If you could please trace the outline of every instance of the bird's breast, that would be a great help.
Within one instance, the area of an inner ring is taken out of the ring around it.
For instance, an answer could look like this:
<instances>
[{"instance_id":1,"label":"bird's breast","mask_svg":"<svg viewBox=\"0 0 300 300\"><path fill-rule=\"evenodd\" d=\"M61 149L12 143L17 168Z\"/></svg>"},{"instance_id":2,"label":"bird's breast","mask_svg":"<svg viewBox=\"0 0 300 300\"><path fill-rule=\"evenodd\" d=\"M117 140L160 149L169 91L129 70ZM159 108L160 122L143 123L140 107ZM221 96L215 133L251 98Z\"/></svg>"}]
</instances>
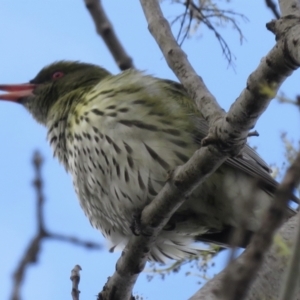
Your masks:
<instances>
[{"instance_id":1,"label":"bird's breast","mask_svg":"<svg viewBox=\"0 0 300 300\"><path fill-rule=\"evenodd\" d=\"M187 132L181 131L174 126L170 126L173 122L159 124L156 116L147 115L141 116L137 108L134 112L134 107L125 107L121 101L120 105L110 104L105 109L96 105L90 105L87 110L82 110L69 120L72 125L66 132L66 148L68 160L68 168L73 177L75 189L79 197L81 205L93 225L101 230L104 235L113 239L120 234L125 235L131 235L130 227L134 214L140 213L143 207L155 197L166 181L168 172L178 165L183 164L196 149L191 136ZM137 101L136 106L141 105Z\"/></svg>"}]
</instances>

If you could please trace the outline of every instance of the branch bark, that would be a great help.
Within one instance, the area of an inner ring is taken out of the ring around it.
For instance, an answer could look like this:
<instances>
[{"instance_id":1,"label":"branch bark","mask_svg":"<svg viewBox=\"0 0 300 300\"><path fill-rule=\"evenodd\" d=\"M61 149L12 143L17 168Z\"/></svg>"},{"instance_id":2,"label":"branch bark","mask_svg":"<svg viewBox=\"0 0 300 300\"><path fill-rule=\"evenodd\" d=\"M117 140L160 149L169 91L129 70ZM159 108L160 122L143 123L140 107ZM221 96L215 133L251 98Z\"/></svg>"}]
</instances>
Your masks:
<instances>
[{"instance_id":1,"label":"branch bark","mask_svg":"<svg viewBox=\"0 0 300 300\"><path fill-rule=\"evenodd\" d=\"M35 177L33 183L36 193L36 210L37 228L36 232L34 236L29 243L26 250L23 255L14 272L13 277L14 281L13 284L12 293L10 297L11 300L21 300L21 288L23 283L25 279L27 269L30 265L38 262L39 256L44 240L47 239L57 240L65 242L84 247L88 249L101 249L100 245L91 241L85 241L73 236L68 236L58 233L53 233L49 231L45 225L44 209L45 199L43 191L43 187L42 170L43 159L39 152L35 152L33 156L33 164L35 173Z\"/></svg>"},{"instance_id":2,"label":"branch bark","mask_svg":"<svg viewBox=\"0 0 300 300\"><path fill-rule=\"evenodd\" d=\"M292 257L291 257L288 268L283 281L282 288L280 295L280 300L294 300L295 290L297 287L299 279L300 267L300 254L299 250L300 246L300 222L299 213L298 215L298 221L296 225L297 231L293 247Z\"/></svg>"},{"instance_id":3,"label":"branch bark","mask_svg":"<svg viewBox=\"0 0 300 300\"><path fill-rule=\"evenodd\" d=\"M265 0L266 5L272 12L277 19L281 18L280 17L280 14L278 10L277 11L277 7L275 1L271 0Z\"/></svg>"},{"instance_id":4,"label":"branch bark","mask_svg":"<svg viewBox=\"0 0 300 300\"><path fill-rule=\"evenodd\" d=\"M86 7L90 14L94 22L96 29L97 33L101 36L112 55L118 66L121 70L125 70L130 68L134 68L133 64L132 59L126 52L124 48L118 38L114 30L112 25L107 16L103 8L102 4L100 0L84 0Z\"/></svg>"},{"instance_id":5,"label":"branch bark","mask_svg":"<svg viewBox=\"0 0 300 300\"><path fill-rule=\"evenodd\" d=\"M156 41L165 57L166 61L177 77L187 90L189 94L194 101L206 120L207 120L211 126L215 121L223 116L224 112L216 101L215 97L211 94L200 76L196 72L188 60L185 52L181 49L173 35L168 21L164 17L158 2L157 0L140 0L144 13L148 23L148 29Z\"/></svg>"},{"instance_id":6,"label":"branch bark","mask_svg":"<svg viewBox=\"0 0 300 300\"><path fill-rule=\"evenodd\" d=\"M256 275L256 277L245 299L247 300L268 299L278 299L282 282L284 278L284 274L283 270L287 267L288 254L285 248L289 249L289 248L293 241L295 234L295 229L297 226L298 220L298 216L295 216L283 225L275 237L275 241L269 251L265 254L264 261L259 272ZM215 300L216 298L214 290L219 288L224 277L226 271L224 270L209 281L188 300ZM297 290L297 297L293 300L300 300L300 289L298 285ZM243 254L237 259L242 259Z\"/></svg>"},{"instance_id":7,"label":"branch bark","mask_svg":"<svg viewBox=\"0 0 300 300\"><path fill-rule=\"evenodd\" d=\"M298 42L299 33L298 18L290 20L285 19L276 21L276 35L278 39L277 43L267 56L263 58L258 67L249 77L247 82L247 86L231 107L229 112L225 116L215 99L206 87L203 81L196 73L188 61L186 55L176 42L169 24L163 15L157 0L140 0L147 20L149 25L149 29L162 51L168 64L188 92L190 96L195 102L199 110L209 122L210 130L208 137L203 141L204 145L211 144L216 144L223 151L234 155L238 154L245 144L248 133L255 125L260 115L264 112L268 105L275 95L283 81L297 68L299 67L300 59L299 47L294 47ZM291 31L296 30L295 34Z\"/></svg>"},{"instance_id":8,"label":"branch bark","mask_svg":"<svg viewBox=\"0 0 300 300\"><path fill-rule=\"evenodd\" d=\"M124 300L131 299L131 292L139 274L143 269L146 263L148 254L158 234L173 214L184 201L195 186L202 182L222 164L227 157L217 151L212 147L204 147L197 151L185 165L176 168L168 181L161 191L149 205L144 208L141 218L142 235L138 236L133 236L127 245L117 263L115 273L109 279L102 291L98 296L98 300L111 299L120 299Z\"/></svg>"},{"instance_id":9,"label":"branch bark","mask_svg":"<svg viewBox=\"0 0 300 300\"><path fill-rule=\"evenodd\" d=\"M275 195L274 200L263 218L263 221L261 227L254 236L250 244L242 256L227 266L220 277L218 285L213 287L213 291L208 291L198 294L198 298L194 297L190 300L202 299L208 292L211 298L210 299L242 300L246 295L246 293L256 274L263 261L264 253L268 250L272 243L274 232L281 225L285 218L284 212L288 204L291 195L300 182L300 152L299 152L295 161L289 168Z\"/></svg>"},{"instance_id":10,"label":"branch bark","mask_svg":"<svg viewBox=\"0 0 300 300\"><path fill-rule=\"evenodd\" d=\"M271 249L266 253L261 270L257 275L256 272L260 264L264 250L263 248L269 247L274 230L282 223L283 211L291 194L300 181L300 151L295 161L287 172L283 181L279 187L275 197L274 202L267 213L261 228L254 237L249 247L237 260L211 280L189 300L243 299L248 286L243 285L246 279L248 285L256 275L254 283L245 299L250 300L263 298L272 299L278 299L285 275L283 270L287 269L287 261L290 254L289 248L294 242L296 228L299 232L299 214L291 219L283 225ZM297 299L300 299L300 285L293 284L293 288L297 287ZM229 293L234 287L238 293L233 295ZM288 294L291 296L296 293L291 289ZM286 300L295 298L282 297ZM296 252L300 252L298 248L294 247Z\"/></svg>"},{"instance_id":11,"label":"branch bark","mask_svg":"<svg viewBox=\"0 0 300 300\"><path fill-rule=\"evenodd\" d=\"M79 265L75 265L73 269L71 270L71 274L70 279L72 282L72 291L71 289L72 300L79 300L80 292L79 288L80 276L80 272L82 269Z\"/></svg>"}]
</instances>

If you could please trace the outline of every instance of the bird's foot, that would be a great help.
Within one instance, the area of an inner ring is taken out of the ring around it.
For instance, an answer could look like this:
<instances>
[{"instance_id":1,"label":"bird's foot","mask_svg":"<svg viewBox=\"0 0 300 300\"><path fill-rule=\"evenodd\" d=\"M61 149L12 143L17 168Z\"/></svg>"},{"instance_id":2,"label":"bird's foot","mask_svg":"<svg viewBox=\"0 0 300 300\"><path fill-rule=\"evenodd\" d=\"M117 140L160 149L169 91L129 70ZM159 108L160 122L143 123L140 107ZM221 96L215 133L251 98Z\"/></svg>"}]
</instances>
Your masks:
<instances>
[{"instance_id":1,"label":"bird's foot","mask_svg":"<svg viewBox=\"0 0 300 300\"><path fill-rule=\"evenodd\" d=\"M132 232L135 236L141 236L139 235L147 236L151 236L152 234L146 231L142 224L141 219L141 213L134 213L133 216L132 222L130 226L130 228Z\"/></svg>"},{"instance_id":2,"label":"bird's foot","mask_svg":"<svg viewBox=\"0 0 300 300\"><path fill-rule=\"evenodd\" d=\"M135 236L140 236L142 232L141 219L141 213L134 213L133 216L132 222L130 226L130 228L132 232Z\"/></svg>"}]
</instances>

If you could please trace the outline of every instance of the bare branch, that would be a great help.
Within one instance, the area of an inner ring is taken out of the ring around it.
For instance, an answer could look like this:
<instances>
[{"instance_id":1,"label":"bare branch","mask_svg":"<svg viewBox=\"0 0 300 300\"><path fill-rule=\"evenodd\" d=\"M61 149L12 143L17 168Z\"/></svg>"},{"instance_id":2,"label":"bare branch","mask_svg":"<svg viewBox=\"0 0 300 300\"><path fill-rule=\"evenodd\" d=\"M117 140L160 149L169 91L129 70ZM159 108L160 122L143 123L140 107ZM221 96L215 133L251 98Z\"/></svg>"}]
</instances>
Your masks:
<instances>
[{"instance_id":1,"label":"bare branch","mask_svg":"<svg viewBox=\"0 0 300 300\"><path fill-rule=\"evenodd\" d=\"M44 224L43 211L44 199L42 191L43 182L41 176L41 166L43 161L39 153L35 152L33 159L33 164L35 171L35 178L33 184L34 184L37 196L37 226L38 224L37 232L34 238L30 242L27 249L24 254L13 276L14 280L12 294L10 300L17 300L21 299L20 294L21 290L21 286L24 280L25 276L25 271L29 264L36 263L38 259L38 255L40 251L42 241L45 236Z\"/></svg>"},{"instance_id":2,"label":"bare branch","mask_svg":"<svg viewBox=\"0 0 300 300\"><path fill-rule=\"evenodd\" d=\"M244 20L248 20L244 15L231 10L221 9L214 3L210 1L205 1L196 3L192 0L188 0L186 1L176 1L176 3L183 5L185 8L185 12L174 19L171 23L173 25L175 22L180 20L180 28L177 36L177 40L181 46L185 40L189 35L190 37L191 27L193 23L193 31L197 30L198 27L203 24L211 31L214 33L221 47L223 54L230 65L234 66L233 60L234 56L229 46L224 38L217 28L221 26L222 28L227 24L232 25L233 29L237 31L241 42L244 40L244 37L236 19L238 17ZM184 29L184 27L187 22L187 24Z\"/></svg>"},{"instance_id":3,"label":"bare branch","mask_svg":"<svg viewBox=\"0 0 300 300\"><path fill-rule=\"evenodd\" d=\"M36 212L37 216L37 231L35 235L29 243L27 249L24 253L15 271L13 276L14 280L13 285L12 294L10 298L12 300L21 300L21 287L23 282L25 278L25 273L29 265L33 264L38 262L38 256L40 253L42 242L46 239L54 239L66 242L85 247L89 249L99 249L102 247L98 244L90 241L83 241L75 237L64 236L64 235L55 233L51 233L45 228L44 219L44 209L45 199L43 193L43 182L41 173L41 169L43 160L39 152L35 152L33 159L33 164L35 172L35 178L33 182L34 187L35 187L37 202L36 206L37 208Z\"/></svg>"},{"instance_id":4,"label":"bare branch","mask_svg":"<svg viewBox=\"0 0 300 300\"><path fill-rule=\"evenodd\" d=\"M295 227L297 226L298 216L295 216L286 222L281 228L274 238L274 242L270 250L266 253L263 264L260 270L257 274L254 282L250 289L246 298L248 300L264 299L267 294L268 299L278 299L279 296L280 286L283 281L284 273L282 270L286 269L287 262L287 258L290 254L289 249L295 234ZM226 273L226 268L209 281L192 296L189 300L222 300L216 297L215 291L219 289L222 281ZM237 259L242 261L245 252ZM300 289L298 289L298 296L300 292Z\"/></svg>"},{"instance_id":5,"label":"bare branch","mask_svg":"<svg viewBox=\"0 0 300 300\"><path fill-rule=\"evenodd\" d=\"M288 16L292 15L295 16L300 17L300 1L298 0L279 0L279 4L282 15L283 16Z\"/></svg>"},{"instance_id":6,"label":"bare branch","mask_svg":"<svg viewBox=\"0 0 300 300\"><path fill-rule=\"evenodd\" d=\"M280 14L274 1L272 0L265 0L266 6L273 12L274 16L278 19L280 18Z\"/></svg>"},{"instance_id":7,"label":"bare branch","mask_svg":"<svg viewBox=\"0 0 300 300\"><path fill-rule=\"evenodd\" d=\"M144 268L150 250L154 242L156 237L172 215L184 201L192 191L192 189L202 182L219 167L226 157L211 147L205 147L195 152L191 159L184 165L176 168L172 174L170 174L170 178L161 191L149 205L144 208L141 217L141 222L142 234L139 236L133 236L127 245L117 263L115 273L109 279L102 291L98 296L98 300L115 299L127 300L131 298L131 292L134 285L139 274Z\"/></svg>"},{"instance_id":8,"label":"bare branch","mask_svg":"<svg viewBox=\"0 0 300 300\"><path fill-rule=\"evenodd\" d=\"M242 92L235 102L226 116L222 118L223 114L215 99L207 89L204 83L197 75L188 61L184 52L180 49L173 36L169 25L163 16L157 0L140 0L149 25L149 29L155 39L159 45L164 55L169 66L174 72L189 93L190 97L194 100L205 119L209 121L210 129L209 135L202 142L203 145L215 144L220 150L230 152L231 155L237 155L244 146L249 130L253 128L259 116L263 113L274 96L282 83L300 65L300 54L295 46L298 42L299 30L299 20L296 18L287 18L276 23L275 29L278 40L277 44L261 62L257 69L248 77L247 87ZM288 50L289 56L285 55Z\"/></svg>"},{"instance_id":9,"label":"bare branch","mask_svg":"<svg viewBox=\"0 0 300 300\"><path fill-rule=\"evenodd\" d=\"M101 0L84 0L86 6L95 24L97 33L101 36L108 48L115 60L120 70L124 70L134 68L133 64L132 59L126 52L118 38L114 30L112 25L107 16L102 6Z\"/></svg>"},{"instance_id":10,"label":"bare branch","mask_svg":"<svg viewBox=\"0 0 300 300\"><path fill-rule=\"evenodd\" d=\"M298 213L298 223L296 237L291 258L290 261L287 272L286 277L282 286L282 289L281 294L279 299L282 300L292 300L294 299L295 291L296 288L299 280L300 268L300 250L299 252L300 244L300 218L299 220L300 215Z\"/></svg>"},{"instance_id":11,"label":"bare branch","mask_svg":"<svg viewBox=\"0 0 300 300\"><path fill-rule=\"evenodd\" d=\"M286 217L284 212L288 204L290 198L300 181L300 153L299 153L294 163L290 167L287 172L275 195L274 200L263 219L261 227L257 233L255 234L242 259L234 262L228 266L220 289L215 292L217 296L223 295L223 299L243 299L256 273L263 261L264 253L268 250L272 243L274 233L284 221Z\"/></svg>"},{"instance_id":12,"label":"bare branch","mask_svg":"<svg viewBox=\"0 0 300 300\"><path fill-rule=\"evenodd\" d=\"M158 1L154 1L140 0L144 12L149 25L148 26L149 30L155 39L164 55L169 66L187 90L192 99L194 100L205 119L209 121L210 125L214 123L214 120L221 118L224 114L213 95L209 92L202 79L198 76L188 60L186 55L178 45L172 33L168 21L164 18L161 10Z\"/></svg>"},{"instance_id":13,"label":"bare branch","mask_svg":"<svg viewBox=\"0 0 300 300\"><path fill-rule=\"evenodd\" d=\"M295 290L297 287L298 282L300 273L300 250L299 252L300 244L300 216L298 212L298 220L296 230L295 240L291 257L287 270L286 274L280 295L280 300L293 300L295 295ZM297 157L296 149L292 146L291 142L287 139L285 134L283 134L282 139L285 145L287 151L286 156L289 163L293 163Z\"/></svg>"},{"instance_id":14,"label":"bare branch","mask_svg":"<svg viewBox=\"0 0 300 300\"><path fill-rule=\"evenodd\" d=\"M72 289L71 293L72 297L73 300L79 300L80 291L79 288L80 276L80 272L82 269L79 265L75 265L75 267L71 270L71 274L70 279L72 282Z\"/></svg>"},{"instance_id":15,"label":"bare branch","mask_svg":"<svg viewBox=\"0 0 300 300\"><path fill-rule=\"evenodd\" d=\"M72 236L68 236L57 233L52 233L47 231L45 234L45 237L56 240L69 243L74 245L76 246L80 246L88 249L99 250L102 248L100 244L99 243L91 242L93 241L82 240L76 237Z\"/></svg>"},{"instance_id":16,"label":"bare branch","mask_svg":"<svg viewBox=\"0 0 300 300\"><path fill-rule=\"evenodd\" d=\"M223 271L217 276L205 285L191 300L207 299L212 300L228 299L233 300L242 300L246 293L250 284L252 281L263 261L264 254L271 244L276 230L282 223L286 217L284 213L291 195L299 183L300 181L300 152L299 152L296 159L287 172L275 195L275 198L263 219L263 222L259 230L254 236L248 248L237 260L233 262ZM257 299L257 294L256 297L250 299Z\"/></svg>"},{"instance_id":17,"label":"bare branch","mask_svg":"<svg viewBox=\"0 0 300 300\"><path fill-rule=\"evenodd\" d=\"M296 101L295 101L298 106L300 107L300 95L297 95L296 97Z\"/></svg>"}]
</instances>

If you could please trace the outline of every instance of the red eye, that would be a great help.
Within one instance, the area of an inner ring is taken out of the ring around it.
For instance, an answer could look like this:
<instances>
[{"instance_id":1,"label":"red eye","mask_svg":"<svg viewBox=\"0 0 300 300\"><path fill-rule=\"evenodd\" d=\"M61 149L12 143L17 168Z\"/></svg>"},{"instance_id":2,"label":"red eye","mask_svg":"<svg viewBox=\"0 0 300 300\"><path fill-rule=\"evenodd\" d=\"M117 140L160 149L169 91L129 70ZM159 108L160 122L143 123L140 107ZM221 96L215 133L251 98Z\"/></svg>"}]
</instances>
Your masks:
<instances>
[{"instance_id":1,"label":"red eye","mask_svg":"<svg viewBox=\"0 0 300 300\"><path fill-rule=\"evenodd\" d=\"M60 71L58 71L54 73L53 72L52 79L58 79L64 76L64 73Z\"/></svg>"}]
</instances>

